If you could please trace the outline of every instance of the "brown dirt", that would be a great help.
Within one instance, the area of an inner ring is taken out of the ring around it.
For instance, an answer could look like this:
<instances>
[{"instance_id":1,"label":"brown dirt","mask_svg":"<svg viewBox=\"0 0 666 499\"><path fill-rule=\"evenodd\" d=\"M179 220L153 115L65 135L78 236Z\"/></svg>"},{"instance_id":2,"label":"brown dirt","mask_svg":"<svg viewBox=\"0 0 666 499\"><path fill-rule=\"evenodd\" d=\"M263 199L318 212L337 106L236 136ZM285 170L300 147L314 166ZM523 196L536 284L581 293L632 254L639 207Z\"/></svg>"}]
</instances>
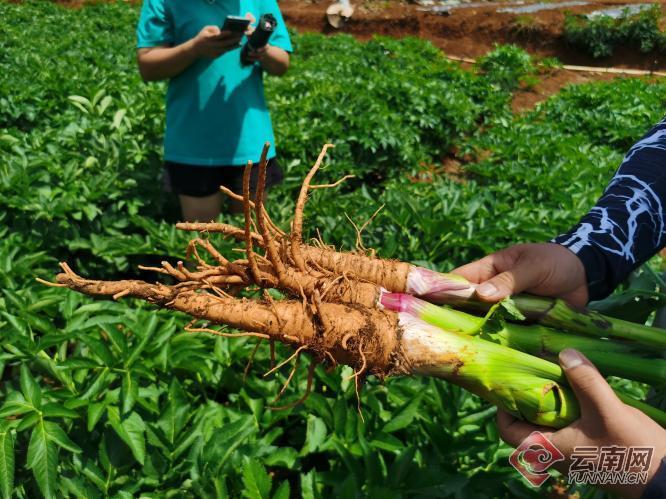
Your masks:
<instances>
[{"instance_id":1,"label":"brown dirt","mask_svg":"<svg viewBox=\"0 0 666 499\"><path fill-rule=\"evenodd\" d=\"M539 77L539 83L532 88L520 89L514 92L512 103L512 110L515 112L527 111L531 109L538 103L546 100L548 97L557 93L565 86L571 84L581 84L596 81L607 81L618 77L618 75L603 73L591 73L578 72L560 69Z\"/></svg>"},{"instance_id":2,"label":"brown dirt","mask_svg":"<svg viewBox=\"0 0 666 499\"><path fill-rule=\"evenodd\" d=\"M642 54L634 50L619 49L613 57L596 60L567 45L561 37L565 12L586 13L608 6L630 3L655 3L649 1L591 0L589 5L558 10L547 10L527 15L496 12L497 4L481 7L454 10L447 16L421 11L417 5L408 4L395 0L388 0L380 4L375 1L355 1L356 11L350 21L341 30L336 30L327 25L325 11L333 0L317 0L310 2L299 0L284 0L279 4L287 24L301 30L327 33L345 32L364 39L376 34L398 37L415 36L428 39L448 53L458 56L475 58L488 52L497 43L517 43L532 53L541 56L556 57L566 64L639 68L651 70L666 69L666 57L661 54Z\"/></svg>"},{"instance_id":3,"label":"brown dirt","mask_svg":"<svg viewBox=\"0 0 666 499\"><path fill-rule=\"evenodd\" d=\"M377 34L396 37L415 36L429 40L448 54L459 57L476 58L488 52L496 43L516 43L538 57L557 57L562 63L582 66L627 68L660 71L666 70L666 57L662 54L642 54L635 50L620 47L611 58L595 59L567 45L561 36L565 12L586 13L608 6L621 5L628 2L617 0L591 0L589 5L559 10L543 11L528 15L522 14L496 13L497 5L454 10L447 16L421 11L417 5L405 3L398 0L387 0L383 2L364 0L353 2L357 9L350 21L340 30L333 29L326 22L325 10L332 0L317 0L310 2L299 0L285 0L279 3L286 23L298 30L331 34L342 32L351 34L360 39L367 39ZM613 79L619 75L603 73L558 70L539 76L539 83L532 88L519 90L515 94L512 107L516 112L530 109L566 85ZM630 3L655 3L638 0ZM471 68L469 64L462 65Z\"/></svg>"}]
</instances>

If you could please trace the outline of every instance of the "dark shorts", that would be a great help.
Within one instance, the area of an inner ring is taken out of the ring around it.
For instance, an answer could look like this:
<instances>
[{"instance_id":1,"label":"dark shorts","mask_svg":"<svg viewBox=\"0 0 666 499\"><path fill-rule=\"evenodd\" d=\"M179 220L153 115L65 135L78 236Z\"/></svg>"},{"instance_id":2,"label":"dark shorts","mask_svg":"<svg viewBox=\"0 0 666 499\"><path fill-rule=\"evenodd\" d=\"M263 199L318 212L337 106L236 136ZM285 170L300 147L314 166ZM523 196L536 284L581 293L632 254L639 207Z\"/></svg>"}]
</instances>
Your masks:
<instances>
[{"instance_id":1,"label":"dark shorts","mask_svg":"<svg viewBox=\"0 0 666 499\"><path fill-rule=\"evenodd\" d=\"M165 161L164 180L165 191L181 195L196 197L205 197L220 191L218 186L223 185L238 194L242 194L243 166L199 166ZM266 188L280 183L283 179L283 173L275 157L268 161L266 179ZM258 166L254 165L251 175L251 191L255 189L258 176Z\"/></svg>"}]
</instances>

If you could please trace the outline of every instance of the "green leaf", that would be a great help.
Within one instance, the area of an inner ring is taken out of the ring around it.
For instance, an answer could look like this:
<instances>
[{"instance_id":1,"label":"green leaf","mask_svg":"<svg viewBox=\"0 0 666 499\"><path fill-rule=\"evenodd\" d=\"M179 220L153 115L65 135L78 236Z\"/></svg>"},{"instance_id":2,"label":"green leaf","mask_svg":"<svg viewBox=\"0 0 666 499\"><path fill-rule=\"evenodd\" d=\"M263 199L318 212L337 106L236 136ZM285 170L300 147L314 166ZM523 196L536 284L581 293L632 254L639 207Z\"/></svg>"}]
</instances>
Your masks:
<instances>
[{"instance_id":1,"label":"green leaf","mask_svg":"<svg viewBox=\"0 0 666 499\"><path fill-rule=\"evenodd\" d=\"M388 481L390 485L399 486L408 469L414 462L414 457L416 450L416 446L410 446L399 455L390 467L388 475Z\"/></svg>"},{"instance_id":2,"label":"green leaf","mask_svg":"<svg viewBox=\"0 0 666 499\"><path fill-rule=\"evenodd\" d=\"M205 460L213 466L212 474L216 474L222 469L226 462L236 449L254 430L252 417L246 416L224 425L214 433L212 438L206 444L204 451Z\"/></svg>"},{"instance_id":3,"label":"green leaf","mask_svg":"<svg viewBox=\"0 0 666 499\"><path fill-rule=\"evenodd\" d=\"M143 335L138 343L132 350L126 362L127 367L132 365L139 356L154 334L158 323L157 316L154 314L149 314L147 323L143 323L139 325L135 326L138 330L139 326Z\"/></svg>"},{"instance_id":4,"label":"green leaf","mask_svg":"<svg viewBox=\"0 0 666 499\"><path fill-rule=\"evenodd\" d=\"M21 432L33 426L41 421L41 415L37 412L33 412L22 418L16 429L17 432Z\"/></svg>"},{"instance_id":5,"label":"green leaf","mask_svg":"<svg viewBox=\"0 0 666 499\"><path fill-rule=\"evenodd\" d=\"M93 429L103 414L107 404L106 402L100 402L96 403L90 403L88 407L87 430L88 432L92 432Z\"/></svg>"},{"instance_id":6,"label":"green leaf","mask_svg":"<svg viewBox=\"0 0 666 499\"><path fill-rule=\"evenodd\" d=\"M523 315L520 311L511 297L506 297L500 302L502 307L503 307L511 318L516 320L523 321L527 318Z\"/></svg>"},{"instance_id":7,"label":"green leaf","mask_svg":"<svg viewBox=\"0 0 666 499\"><path fill-rule=\"evenodd\" d=\"M300 475L301 495L303 499L318 499L320 496L317 489L316 484L316 471L313 469L308 472L308 473Z\"/></svg>"},{"instance_id":8,"label":"green leaf","mask_svg":"<svg viewBox=\"0 0 666 499\"><path fill-rule=\"evenodd\" d=\"M73 104L83 112L88 113L92 110L93 106L89 99L82 96L72 95L67 97Z\"/></svg>"},{"instance_id":9,"label":"green leaf","mask_svg":"<svg viewBox=\"0 0 666 499\"><path fill-rule=\"evenodd\" d=\"M105 366L95 377L87 388L85 392L79 396L81 400L89 400L95 397L105 389L107 388L113 379L112 375L110 374L110 370Z\"/></svg>"},{"instance_id":10,"label":"green leaf","mask_svg":"<svg viewBox=\"0 0 666 499\"><path fill-rule=\"evenodd\" d=\"M404 443L400 440L392 435L382 432L378 432L370 443L375 448L384 450L392 452L401 451L404 447Z\"/></svg>"},{"instance_id":11,"label":"green leaf","mask_svg":"<svg viewBox=\"0 0 666 499\"><path fill-rule=\"evenodd\" d=\"M125 358L126 354L127 346L127 340L123 331L119 330L117 326L111 324L108 328L103 326L101 328L108 336L110 340L113 345L121 354L122 358Z\"/></svg>"},{"instance_id":12,"label":"green leaf","mask_svg":"<svg viewBox=\"0 0 666 499\"><path fill-rule=\"evenodd\" d=\"M102 115L108 107L109 107L113 100L111 96L106 95L99 103L98 105L98 109L97 110L99 115Z\"/></svg>"},{"instance_id":13,"label":"green leaf","mask_svg":"<svg viewBox=\"0 0 666 499\"><path fill-rule=\"evenodd\" d=\"M131 371L127 370L122 374L121 395L121 399L123 404L122 409L122 413L128 413L133 407L138 397L138 382L132 375Z\"/></svg>"},{"instance_id":14,"label":"green leaf","mask_svg":"<svg viewBox=\"0 0 666 499\"><path fill-rule=\"evenodd\" d=\"M88 336L83 336L82 340L99 359L108 367L112 367L116 364L116 360L108 347L104 341Z\"/></svg>"},{"instance_id":15,"label":"green leaf","mask_svg":"<svg viewBox=\"0 0 666 499\"><path fill-rule=\"evenodd\" d=\"M288 481L284 480L280 485L276 491L273 496L273 499L289 499L290 497L290 486Z\"/></svg>"},{"instance_id":16,"label":"green leaf","mask_svg":"<svg viewBox=\"0 0 666 499\"><path fill-rule=\"evenodd\" d=\"M317 451L320 445L325 441L327 432L325 422L320 418L310 414L307 421L306 437L304 446L300 453L303 456Z\"/></svg>"},{"instance_id":17,"label":"green leaf","mask_svg":"<svg viewBox=\"0 0 666 499\"><path fill-rule=\"evenodd\" d=\"M35 410L33 406L25 401L17 400L13 400L11 401L7 401L0 409L0 418L6 418L12 416L16 416L28 413Z\"/></svg>"},{"instance_id":18,"label":"green leaf","mask_svg":"<svg viewBox=\"0 0 666 499\"><path fill-rule=\"evenodd\" d=\"M243 473L242 471L244 488L243 495L249 499L269 499L272 481L270 477L261 463L254 459L248 459L243 468Z\"/></svg>"},{"instance_id":19,"label":"green leaf","mask_svg":"<svg viewBox=\"0 0 666 499\"><path fill-rule=\"evenodd\" d=\"M43 420L33 428L28 448L27 461L27 468L31 469L41 492L46 499L55 498L56 489L57 457L57 451L55 446L50 439Z\"/></svg>"},{"instance_id":20,"label":"green leaf","mask_svg":"<svg viewBox=\"0 0 666 499\"><path fill-rule=\"evenodd\" d=\"M84 465L80 473L87 478L91 482L101 491L107 493L108 485L106 481L106 477L102 471L90 460L86 460Z\"/></svg>"},{"instance_id":21,"label":"green leaf","mask_svg":"<svg viewBox=\"0 0 666 499\"><path fill-rule=\"evenodd\" d=\"M384 426L383 431L389 433L402 429L410 425L418 413L418 409L423 395L421 393L408 403Z\"/></svg>"},{"instance_id":22,"label":"green leaf","mask_svg":"<svg viewBox=\"0 0 666 499\"><path fill-rule=\"evenodd\" d=\"M20 380L21 390L27 402L31 404L35 408L39 409L41 405L41 389L31 374L27 364L23 363L20 369Z\"/></svg>"},{"instance_id":23,"label":"green leaf","mask_svg":"<svg viewBox=\"0 0 666 499\"><path fill-rule=\"evenodd\" d=\"M80 477L76 477L60 476L60 482L62 489L75 497L79 499L94 499L99 497L95 490Z\"/></svg>"},{"instance_id":24,"label":"green leaf","mask_svg":"<svg viewBox=\"0 0 666 499\"><path fill-rule=\"evenodd\" d=\"M135 458L140 464L144 464L146 455L145 442L145 423L138 413L133 412L121 420L118 408L110 405L107 409L107 414L109 422L112 427L121 439L127 444Z\"/></svg>"},{"instance_id":25,"label":"green leaf","mask_svg":"<svg viewBox=\"0 0 666 499\"><path fill-rule=\"evenodd\" d=\"M184 428L189 416L190 406L187 401L187 398L179 382L174 378L169 389L167 405L157 423L158 427L163 431L168 441L173 445L183 428Z\"/></svg>"},{"instance_id":26,"label":"green leaf","mask_svg":"<svg viewBox=\"0 0 666 499\"><path fill-rule=\"evenodd\" d=\"M15 137L8 134L0 134L0 142L4 142L4 143L13 145L18 143L21 141Z\"/></svg>"},{"instance_id":27,"label":"green leaf","mask_svg":"<svg viewBox=\"0 0 666 499\"><path fill-rule=\"evenodd\" d=\"M48 422L44 422L44 427L49 439L55 443L59 446L68 450L74 453L78 453L81 452L81 448L72 441L60 426L55 423L46 421Z\"/></svg>"},{"instance_id":28,"label":"green leaf","mask_svg":"<svg viewBox=\"0 0 666 499\"><path fill-rule=\"evenodd\" d=\"M126 114L126 109L119 109L114 115L112 123L112 127L116 129L118 129L120 126Z\"/></svg>"},{"instance_id":29,"label":"green leaf","mask_svg":"<svg viewBox=\"0 0 666 499\"><path fill-rule=\"evenodd\" d=\"M73 410L54 403L47 403L42 408L42 412L44 416L49 417L61 417L68 418L72 419L80 417L79 413Z\"/></svg>"},{"instance_id":30,"label":"green leaf","mask_svg":"<svg viewBox=\"0 0 666 499\"><path fill-rule=\"evenodd\" d=\"M71 357L57 364L57 368L65 370L82 369L98 368L102 367L102 364L90 358L75 357Z\"/></svg>"},{"instance_id":31,"label":"green leaf","mask_svg":"<svg viewBox=\"0 0 666 499\"><path fill-rule=\"evenodd\" d=\"M7 499L11 498L14 485L14 472L15 468L14 447L13 439L8 426L4 421L0 420L0 498Z\"/></svg>"},{"instance_id":32,"label":"green leaf","mask_svg":"<svg viewBox=\"0 0 666 499\"><path fill-rule=\"evenodd\" d=\"M263 459L265 464L270 467L277 466L289 469L293 468L298 457L298 452L291 447L281 447L267 454Z\"/></svg>"}]
</instances>

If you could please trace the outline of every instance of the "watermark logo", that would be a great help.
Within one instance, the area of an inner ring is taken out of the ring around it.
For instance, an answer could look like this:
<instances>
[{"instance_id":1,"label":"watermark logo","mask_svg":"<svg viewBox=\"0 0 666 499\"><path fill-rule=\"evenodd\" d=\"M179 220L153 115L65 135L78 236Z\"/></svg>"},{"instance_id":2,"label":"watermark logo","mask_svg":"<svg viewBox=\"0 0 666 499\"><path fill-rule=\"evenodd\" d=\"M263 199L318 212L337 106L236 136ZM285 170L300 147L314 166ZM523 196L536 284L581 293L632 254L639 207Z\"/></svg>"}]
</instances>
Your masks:
<instances>
[{"instance_id":1,"label":"watermark logo","mask_svg":"<svg viewBox=\"0 0 666 499\"><path fill-rule=\"evenodd\" d=\"M554 463L565 460L564 456L541 432L535 431L529 435L511 455L509 459L510 463L529 483L535 487L541 486L550 476L547 471Z\"/></svg>"},{"instance_id":2,"label":"watermark logo","mask_svg":"<svg viewBox=\"0 0 666 499\"><path fill-rule=\"evenodd\" d=\"M629 485L646 484L654 450L654 447L638 447L606 446L604 447L576 447L572 453L568 476L569 483L598 485L609 484L624 484Z\"/></svg>"},{"instance_id":3,"label":"watermark logo","mask_svg":"<svg viewBox=\"0 0 666 499\"><path fill-rule=\"evenodd\" d=\"M645 446L634 446L630 447L613 445L600 447L584 446L576 446L571 454L567 476L569 484L586 484L593 485L620 484L629 485L646 484L655 447ZM541 433L536 431L529 435L511 455L509 459L511 465L534 487L540 487L550 476L547 470L555 463L565 460L564 454Z\"/></svg>"}]
</instances>

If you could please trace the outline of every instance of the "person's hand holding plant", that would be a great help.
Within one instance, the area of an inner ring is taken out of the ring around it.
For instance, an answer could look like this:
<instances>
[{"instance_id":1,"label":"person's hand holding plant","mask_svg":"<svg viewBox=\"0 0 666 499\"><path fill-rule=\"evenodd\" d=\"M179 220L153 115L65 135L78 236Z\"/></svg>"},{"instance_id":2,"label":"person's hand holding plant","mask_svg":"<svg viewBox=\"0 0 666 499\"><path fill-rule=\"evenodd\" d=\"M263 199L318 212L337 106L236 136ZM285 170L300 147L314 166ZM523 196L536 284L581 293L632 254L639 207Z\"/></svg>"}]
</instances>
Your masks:
<instances>
[{"instance_id":1,"label":"person's hand holding plant","mask_svg":"<svg viewBox=\"0 0 666 499\"><path fill-rule=\"evenodd\" d=\"M518 447L533 431L539 431L564 454L566 460L554 466L565 473L569 470L570 457L576 447L654 447L651 464L648 472L648 480L654 476L658 469L662 458L666 457L666 430L643 413L623 403L595 367L578 350L566 349L559 353L560 363L581 406L581 417L570 425L557 431L523 422L502 411L498 412L497 424L502 439L509 444ZM563 299L576 306L583 306L589 301L585 270L579 258L567 248L554 243L514 245L459 268L453 271L478 285L476 291L478 299L494 303L508 296L524 292ZM630 485L606 485L602 487L627 497L639 497L645 489L645 484Z\"/></svg>"}]
</instances>

